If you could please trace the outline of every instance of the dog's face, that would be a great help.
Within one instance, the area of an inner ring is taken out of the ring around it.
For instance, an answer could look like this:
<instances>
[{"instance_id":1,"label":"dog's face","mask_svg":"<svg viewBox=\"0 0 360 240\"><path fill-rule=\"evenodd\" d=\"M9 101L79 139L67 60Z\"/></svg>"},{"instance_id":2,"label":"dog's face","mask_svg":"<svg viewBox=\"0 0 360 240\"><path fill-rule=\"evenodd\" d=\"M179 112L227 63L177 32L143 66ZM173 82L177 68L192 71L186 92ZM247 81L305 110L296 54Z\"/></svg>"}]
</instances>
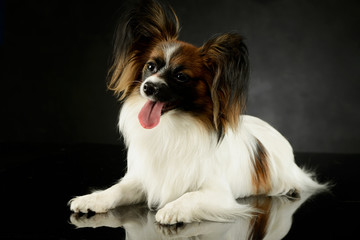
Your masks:
<instances>
[{"instance_id":1,"label":"dog's face","mask_svg":"<svg viewBox=\"0 0 360 240\"><path fill-rule=\"evenodd\" d=\"M162 114L172 110L176 110L188 112L198 116L203 115L211 115L206 118L212 117L212 103L210 95L210 85L211 74L204 64L200 51L195 46L179 41L170 41L168 42L163 42L157 45L150 54L150 56L143 68L142 73L142 82L140 88L140 94L144 97L154 102L163 102Z\"/></svg>"}]
</instances>

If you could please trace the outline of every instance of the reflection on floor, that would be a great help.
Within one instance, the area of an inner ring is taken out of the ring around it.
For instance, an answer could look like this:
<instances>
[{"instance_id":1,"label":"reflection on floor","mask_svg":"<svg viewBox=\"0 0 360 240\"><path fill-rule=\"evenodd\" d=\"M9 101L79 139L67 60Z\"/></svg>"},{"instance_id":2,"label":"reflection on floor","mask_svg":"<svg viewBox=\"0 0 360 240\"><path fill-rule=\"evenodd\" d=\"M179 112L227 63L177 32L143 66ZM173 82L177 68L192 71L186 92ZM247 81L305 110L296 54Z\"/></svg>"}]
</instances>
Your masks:
<instances>
[{"instance_id":1,"label":"reflection on floor","mask_svg":"<svg viewBox=\"0 0 360 240\"><path fill-rule=\"evenodd\" d=\"M136 240L146 239L150 240L161 239L179 239L177 240L198 239L206 240L215 239L241 240L250 239L282 239L289 231L291 227L293 214L313 193L306 192L300 198L282 197L272 197L260 196L247 198L237 200L241 204L247 204L258 210L252 217L237 218L234 222L227 223L205 222L186 224L181 224L166 226L157 224L155 220L155 212L149 211L147 207L143 205L120 207L103 214L72 214L70 218L71 223L78 228L85 228L110 227L112 228L123 227L127 234L127 240L133 239Z\"/></svg>"}]
</instances>

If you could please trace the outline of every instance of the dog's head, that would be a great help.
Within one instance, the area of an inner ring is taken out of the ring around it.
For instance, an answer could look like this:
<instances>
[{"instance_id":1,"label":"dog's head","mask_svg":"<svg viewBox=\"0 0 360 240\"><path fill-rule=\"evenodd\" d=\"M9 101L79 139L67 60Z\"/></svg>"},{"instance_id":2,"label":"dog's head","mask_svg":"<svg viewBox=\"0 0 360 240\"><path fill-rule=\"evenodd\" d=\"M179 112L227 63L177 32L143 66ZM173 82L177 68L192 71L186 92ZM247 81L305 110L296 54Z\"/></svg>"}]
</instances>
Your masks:
<instances>
[{"instance_id":1,"label":"dog's head","mask_svg":"<svg viewBox=\"0 0 360 240\"><path fill-rule=\"evenodd\" d=\"M171 7L161 2L153 0L149 1L142 1L138 8L130 12L117 31L114 59L110 72L109 88L113 90L120 100L125 100L132 94L139 94L148 100L139 113L139 121L144 128L155 128L160 121L160 117L170 111L186 112L191 114L205 124L207 128L216 130L220 139L228 127L237 128L240 115L245 107L249 73L248 52L241 36L235 33L228 33L215 36L200 47L178 40L179 28L178 19Z\"/></svg>"}]
</instances>

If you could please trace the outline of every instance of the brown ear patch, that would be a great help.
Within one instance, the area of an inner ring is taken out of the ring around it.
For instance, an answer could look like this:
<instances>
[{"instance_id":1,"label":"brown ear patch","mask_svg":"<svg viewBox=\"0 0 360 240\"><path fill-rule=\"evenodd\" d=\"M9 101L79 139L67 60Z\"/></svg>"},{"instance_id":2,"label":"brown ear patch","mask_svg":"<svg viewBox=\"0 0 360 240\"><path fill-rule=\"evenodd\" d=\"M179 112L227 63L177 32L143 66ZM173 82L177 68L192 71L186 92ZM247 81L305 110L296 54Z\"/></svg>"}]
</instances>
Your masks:
<instances>
[{"instance_id":1,"label":"brown ear patch","mask_svg":"<svg viewBox=\"0 0 360 240\"><path fill-rule=\"evenodd\" d=\"M124 13L116 32L114 42L114 52L111 66L108 73L108 88L113 91L121 101L131 94L131 91L138 85L143 68L149 58L152 48L163 41L172 41L177 39L180 30L178 18L172 8L168 4L161 1L142 1L138 7L127 13Z\"/></svg>"},{"instance_id":2,"label":"brown ear patch","mask_svg":"<svg viewBox=\"0 0 360 240\"><path fill-rule=\"evenodd\" d=\"M212 81L209 83L211 96L213 103L213 119L215 127L218 133L219 141L224 137L226 131L229 127L236 130L239 124L240 116L245 109L249 76L249 64L248 51L241 35L234 33L227 33L213 37L200 48L200 52L204 62L208 70L212 75Z\"/></svg>"},{"instance_id":3,"label":"brown ear patch","mask_svg":"<svg viewBox=\"0 0 360 240\"><path fill-rule=\"evenodd\" d=\"M271 181L269 168L268 163L268 154L265 148L261 142L257 139L256 140L256 147L254 152L253 161L253 168L254 170L252 174L252 182L255 189L255 193L260 194L262 194L270 192L271 188Z\"/></svg>"}]
</instances>

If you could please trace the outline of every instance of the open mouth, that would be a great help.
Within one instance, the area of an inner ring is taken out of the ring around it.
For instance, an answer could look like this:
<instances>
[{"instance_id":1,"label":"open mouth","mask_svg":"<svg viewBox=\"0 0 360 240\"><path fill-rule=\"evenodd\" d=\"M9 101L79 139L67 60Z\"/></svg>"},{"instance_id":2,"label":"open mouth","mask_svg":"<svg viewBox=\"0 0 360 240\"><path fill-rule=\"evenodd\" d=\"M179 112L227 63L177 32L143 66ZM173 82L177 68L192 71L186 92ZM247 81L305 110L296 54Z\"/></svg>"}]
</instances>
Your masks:
<instances>
[{"instance_id":1,"label":"open mouth","mask_svg":"<svg viewBox=\"0 0 360 240\"><path fill-rule=\"evenodd\" d=\"M154 101L148 100L144 105L140 111L138 115L138 118L140 123L143 128L147 129L151 129L155 127L159 124L160 120L160 117L167 112L175 108L176 105L171 103L167 103L158 101Z\"/></svg>"}]
</instances>

